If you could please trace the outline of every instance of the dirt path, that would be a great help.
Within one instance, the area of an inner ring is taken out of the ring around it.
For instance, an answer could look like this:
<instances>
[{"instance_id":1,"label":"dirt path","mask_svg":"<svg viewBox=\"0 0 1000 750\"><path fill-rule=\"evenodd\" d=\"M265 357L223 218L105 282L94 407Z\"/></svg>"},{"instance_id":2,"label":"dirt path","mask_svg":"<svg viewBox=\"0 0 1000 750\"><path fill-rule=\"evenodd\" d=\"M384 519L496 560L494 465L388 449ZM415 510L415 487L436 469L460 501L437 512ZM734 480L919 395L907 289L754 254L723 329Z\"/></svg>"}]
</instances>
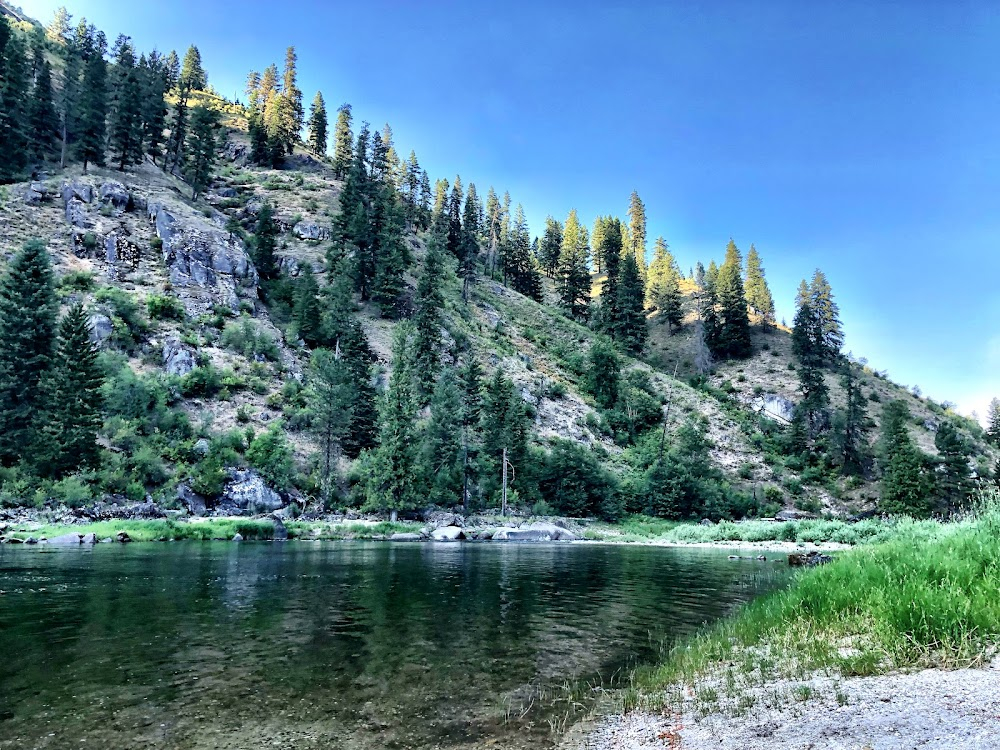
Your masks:
<instances>
[{"instance_id":1,"label":"dirt path","mask_svg":"<svg viewBox=\"0 0 1000 750\"><path fill-rule=\"evenodd\" d=\"M1000 750L1000 660L990 668L949 671L930 670L914 673L834 681L826 677L806 683L790 683L767 688L786 694L800 685L808 684L816 693L805 701L783 699L774 708L759 704L740 717L714 713L695 720L692 705L681 716L667 717L638 712L600 719L586 736L567 737L564 750L647 750L667 748L683 750L918 750Z\"/></svg>"}]
</instances>

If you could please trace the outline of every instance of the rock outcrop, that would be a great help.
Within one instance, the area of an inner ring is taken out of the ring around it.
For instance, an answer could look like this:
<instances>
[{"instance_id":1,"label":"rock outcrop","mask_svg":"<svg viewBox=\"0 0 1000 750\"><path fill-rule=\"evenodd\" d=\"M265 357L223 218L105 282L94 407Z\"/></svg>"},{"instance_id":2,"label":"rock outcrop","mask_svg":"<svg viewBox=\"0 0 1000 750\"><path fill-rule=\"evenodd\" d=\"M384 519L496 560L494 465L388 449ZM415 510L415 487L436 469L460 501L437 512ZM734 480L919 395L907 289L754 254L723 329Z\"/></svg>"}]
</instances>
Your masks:
<instances>
[{"instance_id":1,"label":"rock outcrop","mask_svg":"<svg viewBox=\"0 0 1000 750\"><path fill-rule=\"evenodd\" d=\"M194 353L190 348L182 344L178 338L170 337L163 344L163 364L168 374L181 377L191 372L197 364Z\"/></svg>"},{"instance_id":2,"label":"rock outcrop","mask_svg":"<svg viewBox=\"0 0 1000 750\"><path fill-rule=\"evenodd\" d=\"M275 511L282 507L283 503L279 494L266 484L265 480L254 470L230 470L231 481L224 488L220 502L220 506L229 506L236 509L253 513L263 513Z\"/></svg>"}]
</instances>

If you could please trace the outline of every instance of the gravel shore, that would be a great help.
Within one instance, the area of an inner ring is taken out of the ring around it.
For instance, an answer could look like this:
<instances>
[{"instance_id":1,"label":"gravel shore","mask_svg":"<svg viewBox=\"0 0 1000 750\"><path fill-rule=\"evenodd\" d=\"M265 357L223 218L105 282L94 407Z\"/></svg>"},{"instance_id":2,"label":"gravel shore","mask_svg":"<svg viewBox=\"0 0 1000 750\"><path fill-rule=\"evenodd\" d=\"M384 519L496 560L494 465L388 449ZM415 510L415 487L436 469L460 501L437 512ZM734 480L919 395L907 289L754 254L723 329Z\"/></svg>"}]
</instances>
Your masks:
<instances>
[{"instance_id":1,"label":"gravel shore","mask_svg":"<svg viewBox=\"0 0 1000 750\"><path fill-rule=\"evenodd\" d=\"M827 678L768 686L767 691L786 696L771 707L761 702L744 715L713 713L696 717L693 701L674 717L640 712L606 717L597 721L583 737L568 736L562 750L647 750L667 748L681 750L893 750L1000 750L1000 660L988 668L947 671L931 669L915 673L835 680ZM796 687L808 685L815 693L803 701L790 698Z\"/></svg>"}]
</instances>

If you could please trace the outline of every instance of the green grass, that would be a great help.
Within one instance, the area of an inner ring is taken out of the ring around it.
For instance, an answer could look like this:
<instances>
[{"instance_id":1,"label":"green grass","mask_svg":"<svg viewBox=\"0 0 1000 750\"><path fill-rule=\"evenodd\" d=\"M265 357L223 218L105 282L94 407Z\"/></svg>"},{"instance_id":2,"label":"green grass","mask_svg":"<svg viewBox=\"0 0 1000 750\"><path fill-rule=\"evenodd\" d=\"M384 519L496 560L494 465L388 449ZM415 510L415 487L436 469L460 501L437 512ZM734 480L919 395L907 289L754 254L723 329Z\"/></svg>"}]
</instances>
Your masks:
<instances>
[{"instance_id":1,"label":"green grass","mask_svg":"<svg viewBox=\"0 0 1000 750\"><path fill-rule=\"evenodd\" d=\"M654 702L669 702L681 686L714 682L724 673L733 684L732 696L783 678L796 679L819 673L847 676L880 674L899 669L934 667L953 668L979 665L993 657L1000 642L1000 513L1000 492L986 497L978 513L960 522L936 525L901 521L894 525L891 540L857 547L838 556L832 564L800 573L789 588L751 603L735 616L672 648L660 666L635 673L633 690ZM794 695L801 701L811 696Z\"/></svg>"},{"instance_id":2,"label":"green grass","mask_svg":"<svg viewBox=\"0 0 1000 750\"><path fill-rule=\"evenodd\" d=\"M25 539L32 537L36 539L52 537L67 533L96 534L98 539L113 538L120 531L125 531L134 542L143 542L163 540L185 540L204 541L216 539L231 539L237 532L246 540L270 540L273 536L274 523L267 519L210 518L191 520L175 520L169 519L106 521L78 525L48 524L37 527L24 525L8 530L7 536ZM286 525L290 538L307 537L313 539L371 539L399 532L411 532L421 528L421 524L384 522L375 524L348 523L338 524L298 521L289 521Z\"/></svg>"},{"instance_id":3,"label":"green grass","mask_svg":"<svg viewBox=\"0 0 1000 750\"><path fill-rule=\"evenodd\" d=\"M737 522L724 521L717 524L705 525L678 522L641 516L632 516L617 524L596 523L590 526L585 533L587 539L604 541L690 543L783 541L801 543L815 543L832 542L850 545L873 544L888 541L900 535L925 539L933 538L941 532L942 524L936 521L914 521L909 519L883 520L872 519L854 523L822 519L780 522L757 520Z\"/></svg>"}]
</instances>

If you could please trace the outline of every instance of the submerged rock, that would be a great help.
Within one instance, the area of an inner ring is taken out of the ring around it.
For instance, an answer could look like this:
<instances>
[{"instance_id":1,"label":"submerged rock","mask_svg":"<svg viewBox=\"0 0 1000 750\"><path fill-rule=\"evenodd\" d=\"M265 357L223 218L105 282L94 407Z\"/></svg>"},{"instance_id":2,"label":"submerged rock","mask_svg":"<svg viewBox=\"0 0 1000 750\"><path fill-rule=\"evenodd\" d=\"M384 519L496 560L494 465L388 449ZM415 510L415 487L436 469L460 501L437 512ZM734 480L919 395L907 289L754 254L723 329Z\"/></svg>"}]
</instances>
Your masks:
<instances>
[{"instance_id":1,"label":"submerged rock","mask_svg":"<svg viewBox=\"0 0 1000 750\"><path fill-rule=\"evenodd\" d=\"M59 535L47 540L48 545L69 546L79 546L81 543L81 535L74 533L66 533L68 534Z\"/></svg>"},{"instance_id":2,"label":"submerged rock","mask_svg":"<svg viewBox=\"0 0 1000 750\"><path fill-rule=\"evenodd\" d=\"M286 527L280 517L274 516L273 519L274 527L272 537L273 541L284 541L288 540L288 532Z\"/></svg>"},{"instance_id":3,"label":"submerged rock","mask_svg":"<svg viewBox=\"0 0 1000 750\"><path fill-rule=\"evenodd\" d=\"M89 545L96 544L98 541L95 533L92 532L83 536L81 540L81 544Z\"/></svg>"},{"instance_id":4,"label":"submerged rock","mask_svg":"<svg viewBox=\"0 0 1000 750\"><path fill-rule=\"evenodd\" d=\"M117 542L124 544L130 543L132 541L129 535L124 531L119 531L116 535Z\"/></svg>"},{"instance_id":5,"label":"submerged rock","mask_svg":"<svg viewBox=\"0 0 1000 750\"><path fill-rule=\"evenodd\" d=\"M419 542L424 538L418 533L394 533L389 537L389 541L398 542Z\"/></svg>"}]
</instances>

